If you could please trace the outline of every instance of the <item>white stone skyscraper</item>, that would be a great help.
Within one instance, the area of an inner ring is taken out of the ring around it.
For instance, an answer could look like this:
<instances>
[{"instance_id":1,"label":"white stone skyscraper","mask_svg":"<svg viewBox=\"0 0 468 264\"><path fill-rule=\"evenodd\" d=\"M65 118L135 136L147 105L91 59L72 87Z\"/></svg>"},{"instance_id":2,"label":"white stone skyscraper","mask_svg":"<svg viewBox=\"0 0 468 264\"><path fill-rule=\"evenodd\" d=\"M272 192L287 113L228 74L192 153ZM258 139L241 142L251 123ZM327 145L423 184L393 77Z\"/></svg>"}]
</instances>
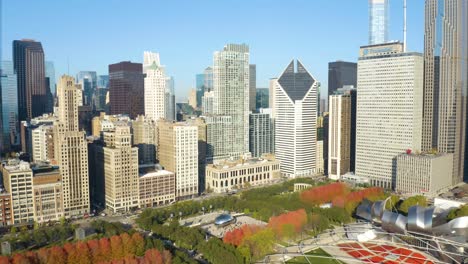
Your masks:
<instances>
[{"instance_id":1,"label":"white stone skyscraper","mask_svg":"<svg viewBox=\"0 0 468 264\"><path fill-rule=\"evenodd\" d=\"M233 136L224 138L224 143L230 150L230 156L239 156L249 152L249 47L245 44L227 44L222 51L216 51L214 55L213 80L214 92L213 108L215 115L230 116L232 119L231 131L225 132Z\"/></svg>"},{"instance_id":2,"label":"white stone skyscraper","mask_svg":"<svg viewBox=\"0 0 468 264\"><path fill-rule=\"evenodd\" d=\"M144 79L144 102L145 115L149 118L155 121L161 118L166 118L166 79L165 68L160 63L159 54L151 52L145 51L144 54L143 73L146 75Z\"/></svg>"},{"instance_id":3,"label":"white stone skyscraper","mask_svg":"<svg viewBox=\"0 0 468 264\"><path fill-rule=\"evenodd\" d=\"M309 176L316 174L316 133L317 111L317 94L318 82L304 67L298 60L295 72L294 59L286 68L276 82L275 97L275 152L277 157L281 163L281 174L288 177Z\"/></svg>"},{"instance_id":4,"label":"white stone skyscraper","mask_svg":"<svg viewBox=\"0 0 468 264\"><path fill-rule=\"evenodd\" d=\"M79 131L78 120L78 108L82 102L82 92L81 85L75 83L74 77L63 75L60 80L57 87L59 120L54 126L54 144L55 156L60 167L60 172L62 176L63 192L63 205L65 213L65 217L80 216L89 213L90 209L89 184L88 173L88 153L87 144L84 131Z\"/></svg>"},{"instance_id":5,"label":"white stone skyscraper","mask_svg":"<svg viewBox=\"0 0 468 264\"><path fill-rule=\"evenodd\" d=\"M361 47L358 68L357 116L356 127L356 162L355 175L369 178L372 185L390 189L394 187L396 172L396 156L410 149L416 151L421 150L423 95L423 68L424 62L422 54L413 52L403 52L403 44L398 42Z\"/></svg>"}]
</instances>

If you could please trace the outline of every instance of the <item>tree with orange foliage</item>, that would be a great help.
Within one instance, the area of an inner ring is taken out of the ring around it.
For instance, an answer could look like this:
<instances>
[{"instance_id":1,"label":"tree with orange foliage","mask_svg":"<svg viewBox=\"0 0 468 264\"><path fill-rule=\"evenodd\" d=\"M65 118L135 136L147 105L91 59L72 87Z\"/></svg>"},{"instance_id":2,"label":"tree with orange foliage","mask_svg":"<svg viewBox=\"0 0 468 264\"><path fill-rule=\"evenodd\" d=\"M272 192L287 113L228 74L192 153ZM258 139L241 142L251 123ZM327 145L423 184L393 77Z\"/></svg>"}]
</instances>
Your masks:
<instances>
[{"instance_id":1,"label":"tree with orange foliage","mask_svg":"<svg viewBox=\"0 0 468 264\"><path fill-rule=\"evenodd\" d=\"M349 188L343 183L337 182L339 183L334 183L322 186L315 187L308 190L304 191L300 194L300 198L302 202L307 203L313 205L319 205L324 203L331 202L335 197L339 196L343 196L349 192Z\"/></svg>"},{"instance_id":2,"label":"tree with orange foliage","mask_svg":"<svg viewBox=\"0 0 468 264\"><path fill-rule=\"evenodd\" d=\"M109 239L107 238L101 238L99 241L99 247L100 251L99 258L97 262L102 261L107 261L111 260L112 254L112 252ZM95 262L97 261L96 260L94 260Z\"/></svg>"},{"instance_id":3,"label":"tree with orange foliage","mask_svg":"<svg viewBox=\"0 0 468 264\"><path fill-rule=\"evenodd\" d=\"M92 261L95 263L99 262L100 260L100 255L101 253L99 244L99 240L93 239L94 240L89 240L87 241L87 245L89 249Z\"/></svg>"},{"instance_id":4,"label":"tree with orange foliage","mask_svg":"<svg viewBox=\"0 0 468 264\"><path fill-rule=\"evenodd\" d=\"M110 237L110 245L112 254L112 259L122 259L124 256L124 250L122 242L122 239L117 235Z\"/></svg>"},{"instance_id":5,"label":"tree with orange foliage","mask_svg":"<svg viewBox=\"0 0 468 264\"><path fill-rule=\"evenodd\" d=\"M50 247L49 254L47 261L48 264L61 264L66 263L67 259L67 257L66 253L63 248L58 246L55 246L51 248Z\"/></svg>"},{"instance_id":6,"label":"tree with orange foliage","mask_svg":"<svg viewBox=\"0 0 468 264\"><path fill-rule=\"evenodd\" d=\"M304 228L307 223L307 215L304 209L299 209L299 210L288 212L277 216L271 217L268 223L268 227L272 228L274 232L277 237L281 238L285 236L284 231L290 229L282 227L285 225L291 225L295 228L293 229L296 234L300 233Z\"/></svg>"},{"instance_id":7,"label":"tree with orange foliage","mask_svg":"<svg viewBox=\"0 0 468 264\"><path fill-rule=\"evenodd\" d=\"M132 240L135 244L135 255L138 256L143 256L145 253L145 242L143 237L138 233L134 233L132 236Z\"/></svg>"},{"instance_id":8,"label":"tree with orange foliage","mask_svg":"<svg viewBox=\"0 0 468 264\"><path fill-rule=\"evenodd\" d=\"M9 258L6 256L0 256L0 264L9 264Z\"/></svg>"},{"instance_id":9,"label":"tree with orange foliage","mask_svg":"<svg viewBox=\"0 0 468 264\"><path fill-rule=\"evenodd\" d=\"M150 249L145 252L144 259L146 264L161 264L163 263L163 259L161 253L156 249Z\"/></svg>"},{"instance_id":10,"label":"tree with orange foliage","mask_svg":"<svg viewBox=\"0 0 468 264\"><path fill-rule=\"evenodd\" d=\"M92 262L91 252L90 251L88 247L87 243L83 242L79 241L81 242L77 242L75 246L76 248L77 254L79 255L79 259L78 263L81 264L91 264Z\"/></svg>"}]
</instances>

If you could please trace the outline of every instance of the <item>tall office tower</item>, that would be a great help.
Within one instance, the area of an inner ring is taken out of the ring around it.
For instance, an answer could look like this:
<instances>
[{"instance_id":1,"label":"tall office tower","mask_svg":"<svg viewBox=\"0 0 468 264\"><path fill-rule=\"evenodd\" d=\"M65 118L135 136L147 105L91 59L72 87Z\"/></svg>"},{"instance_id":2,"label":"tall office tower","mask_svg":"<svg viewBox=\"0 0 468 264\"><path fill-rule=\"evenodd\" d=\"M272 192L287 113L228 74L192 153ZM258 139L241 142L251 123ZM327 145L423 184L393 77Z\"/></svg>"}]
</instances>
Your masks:
<instances>
[{"instance_id":1,"label":"tall office tower","mask_svg":"<svg viewBox=\"0 0 468 264\"><path fill-rule=\"evenodd\" d=\"M34 212L33 191L32 187L33 179L33 173L28 162L17 160L8 160L7 164L3 168L2 174L3 176L3 184L6 190L11 196L12 205L11 205L14 224L32 224L34 221Z\"/></svg>"},{"instance_id":2,"label":"tall office tower","mask_svg":"<svg viewBox=\"0 0 468 264\"><path fill-rule=\"evenodd\" d=\"M17 75L18 87L18 115L20 121L28 120L46 113L47 103L47 94L45 74L44 53L41 43L31 40L23 39L25 40L13 40L13 58L14 70Z\"/></svg>"},{"instance_id":3,"label":"tall office tower","mask_svg":"<svg viewBox=\"0 0 468 264\"><path fill-rule=\"evenodd\" d=\"M323 169L323 171L324 175L328 175L328 145L329 141L328 137L329 131L329 113L327 112L323 114L322 125L322 142L323 140L322 147Z\"/></svg>"},{"instance_id":4,"label":"tall office tower","mask_svg":"<svg viewBox=\"0 0 468 264\"><path fill-rule=\"evenodd\" d=\"M333 95L336 90L345 86L351 85L356 87L357 83L357 63L351 62L339 61L334 62L328 62L328 96Z\"/></svg>"},{"instance_id":5,"label":"tall office tower","mask_svg":"<svg viewBox=\"0 0 468 264\"><path fill-rule=\"evenodd\" d=\"M109 76L107 75L98 75L97 78L97 87L99 88L103 88L108 89L109 87Z\"/></svg>"},{"instance_id":6,"label":"tall office tower","mask_svg":"<svg viewBox=\"0 0 468 264\"><path fill-rule=\"evenodd\" d=\"M201 74L196 74L196 91L197 103L199 103L198 107L202 106L201 105L201 100L203 96L206 91L205 90L204 81L204 77L205 77L203 73Z\"/></svg>"},{"instance_id":7,"label":"tall office tower","mask_svg":"<svg viewBox=\"0 0 468 264\"><path fill-rule=\"evenodd\" d=\"M161 165L167 170L175 173L176 177L176 195L177 199L191 198L198 193L198 130L197 126L186 123L176 123L168 121L159 120L157 125L158 129L158 159Z\"/></svg>"},{"instance_id":8,"label":"tall office tower","mask_svg":"<svg viewBox=\"0 0 468 264\"><path fill-rule=\"evenodd\" d=\"M467 30L468 4L466 0L427 0L425 6L425 38L424 59L425 63L423 127L423 138L422 146L423 150L435 149L445 153L453 153L453 172L452 185L459 183L463 180L465 143L467 87L467 37Z\"/></svg>"},{"instance_id":9,"label":"tall office tower","mask_svg":"<svg viewBox=\"0 0 468 264\"><path fill-rule=\"evenodd\" d=\"M350 152L351 130L351 97L348 95L340 94L337 94L329 96L329 123L328 146L328 177L333 180L339 180L342 175L350 171Z\"/></svg>"},{"instance_id":10,"label":"tall office tower","mask_svg":"<svg viewBox=\"0 0 468 264\"><path fill-rule=\"evenodd\" d=\"M100 88L98 87L95 91L93 97L93 101L92 105L93 105L95 111L102 112L106 112L108 107L107 108L106 102L106 98L108 91L108 89L104 88Z\"/></svg>"},{"instance_id":11,"label":"tall office tower","mask_svg":"<svg viewBox=\"0 0 468 264\"><path fill-rule=\"evenodd\" d=\"M55 70L54 63L51 61L45 61L45 70L46 86L47 92L46 90L47 100L47 113L52 113L55 105L56 82L55 74Z\"/></svg>"},{"instance_id":12,"label":"tall office tower","mask_svg":"<svg viewBox=\"0 0 468 264\"><path fill-rule=\"evenodd\" d=\"M143 71L145 75L144 82L144 101L145 113L147 117L155 121L161 118L165 118L166 112L166 104L167 104L165 95L166 91L166 80L165 67L160 65L159 53L147 52L147 50L144 54L144 58Z\"/></svg>"},{"instance_id":13,"label":"tall office tower","mask_svg":"<svg viewBox=\"0 0 468 264\"><path fill-rule=\"evenodd\" d=\"M156 161L157 132L156 124L155 120L149 119L144 117L146 116L139 116L132 122L133 136L133 145L138 146L138 156L139 164L154 164Z\"/></svg>"},{"instance_id":14,"label":"tall office tower","mask_svg":"<svg viewBox=\"0 0 468 264\"><path fill-rule=\"evenodd\" d=\"M389 0L369 0L369 45L382 44L388 42L388 34L389 26L388 28L389 20Z\"/></svg>"},{"instance_id":15,"label":"tall office tower","mask_svg":"<svg viewBox=\"0 0 468 264\"><path fill-rule=\"evenodd\" d=\"M276 116L276 101L275 103L276 97L276 87L278 79L279 78L271 78L269 82L269 108L271 109L272 113L272 118L275 118Z\"/></svg>"},{"instance_id":16,"label":"tall office tower","mask_svg":"<svg viewBox=\"0 0 468 264\"><path fill-rule=\"evenodd\" d=\"M71 76L63 75L60 79L58 85L60 89L57 90L57 94L59 99L59 113L58 111L59 120L65 127L63 128L67 131L79 131L79 127L78 108L82 105L83 97L83 92L81 84L75 84L75 79Z\"/></svg>"},{"instance_id":17,"label":"tall office tower","mask_svg":"<svg viewBox=\"0 0 468 264\"><path fill-rule=\"evenodd\" d=\"M166 78L166 89L165 94L166 106L165 117L167 120L174 121L176 120L176 112L175 93L175 89L174 78L171 76Z\"/></svg>"},{"instance_id":18,"label":"tall office tower","mask_svg":"<svg viewBox=\"0 0 468 264\"><path fill-rule=\"evenodd\" d=\"M205 114L211 114L215 111L213 110L214 92L212 91L206 91L204 94L203 98L202 96L202 113Z\"/></svg>"},{"instance_id":19,"label":"tall office tower","mask_svg":"<svg viewBox=\"0 0 468 264\"><path fill-rule=\"evenodd\" d=\"M126 114L133 118L143 114L145 110L144 89L144 76L142 70L142 63L134 63L127 61L118 63L109 65L109 92L110 114Z\"/></svg>"},{"instance_id":20,"label":"tall office tower","mask_svg":"<svg viewBox=\"0 0 468 264\"><path fill-rule=\"evenodd\" d=\"M104 158L105 192L106 207L115 212L125 212L130 210L139 206L139 191L138 152L138 148L131 145L131 138L130 127L126 125L117 125L113 131L104 132L104 139L105 147L103 148Z\"/></svg>"},{"instance_id":21,"label":"tall office tower","mask_svg":"<svg viewBox=\"0 0 468 264\"><path fill-rule=\"evenodd\" d=\"M55 97L56 89L56 84L55 69L54 62L52 61L45 61L45 77L48 78L49 78L49 85L51 94Z\"/></svg>"},{"instance_id":22,"label":"tall office tower","mask_svg":"<svg viewBox=\"0 0 468 264\"><path fill-rule=\"evenodd\" d=\"M213 71L212 67L207 67L202 74L197 74L196 77L196 83L197 103L197 107L201 107L201 99L205 92L208 92L213 90Z\"/></svg>"},{"instance_id":23,"label":"tall office tower","mask_svg":"<svg viewBox=\"0 0 468 264\"><path fill-rule=\"evenodd\" d=\"M215 114L219 115L232 116L232 131L226 131L224 132L232 136L223 138L231 149L230 156L240 156L247 152L249 148L249 73L249 49L247 45L243 44L227 44L222 51L218 51L214 53L213 83L214 85L214 99L213 106Z\"/></svg>"},{"instance_id":24,"label":"tall office tower","mask_svg":"<svg viewBox=\"0 0 468 264\"><path fill-rule=\"evenodd\" d=\"M1 111L2 115L2 128L3 140L0 144L0 146L4 146L0 149L1 153L5 153L16 147L20 144L20 138L18 114L17 80L17 76L14 72L12 61L2 61L0 66L1 96L2 107Z\"/></svg>"},{"instance_id":25,"label":"tall office tower","mask_svg":"<svg viewBox=\"0 0 468 264\"><path fill-rule=\"evenodd\" d=\"M197 97L196 90L194 89L190 89L189 94L188 100L188 104L194 109L197 109Z\"/></svg>"},{"instance_id":26,"label":"tall office tower","mask_svg":"<svg viewBox=\"0 0 468 264\"><path fill-rule=\"evenodd\" d=\"M83 92L83 104L86 105L92 106L92 102L93 94L94 94L97 87L97 75L95 71L80 71L77 75L76 79L79 84L81 84Z\"/></svg>"},{"instance_id":27,"label":"tall office tower","mask_svg":"<svg viewBox=\"0 0 468 264\"><path fill-rule=\"evenodd\" d=\"M198 132L198 181L199 193L205 192L205 174L206 164L207 158L206 160L207 148L207 124L203 118L197 118L188 120L189 124L197 126Z\"/></svg>"},{"instance_id":28,"label":"tall office tower","mask_svg":"<svg viewBox=\"0 0 468 264\"><path fill-rule=\"evenodd\" d=\"M36 162L45 161L51 161L55 160L54 155L54 144L53 129L53 125L48 125L44 124L32 129L31 134L31 141L30 139L31 145L32 153L30 153L32 157L32 161Z\"/></svg>"},{"instance_id":29,"label":"tall office tower","mask_svg":"<svg viewBox=\"0 0 468 264\"><path fill-rule=\"evenodd\" d=\"M60 80L57 88L58 102L59 121L54 124L54 143L55 157L59 165L62 176L63 190L64 195L63 200L64 213L65 217L77 216L89 213L90 209L88 169L88 156L87 145L84 132L79 131L78 109L82 101L82 94L81 85L75 84L74 77L63 75Z\"/></svg>"},{"instance_id":30,"label":"tall office tower","mask_svg":"<svg viewBox=\"0 0 468 264\"><path fill-rule=\"evenodd\" d=\"M269 89L267 88L257 88L256 93L256 109L265 108L269 108Z\"/></svg>"},{"instance_id":31,"label":"tall office tower","mask_svg":"<svg viewBox=\"0 0 468 264\"><path fill-rule=\"evenodd\" d=\"M250 111L255 111L256 109L256 65L254 64L250 64L249 67L249 107Z\"/></svg>"},{"instance_id":32,"label":"tall office tower","mask_svg":"<svg viewBox=\"0 0 468 264\"><path fill-rule=\"evenodd\" d=\"M420 53L408 52L403 52L403 43L394 42L380 45L364 46L360 48L360 57L358 63L358 83L356 143L356 175L369 178L372 185L388 189L394 188L396 172L395 168L396 156L409 149L417 151L421 148L422 115L423 93L423 57Z\"/></svg>"},{"instance_id":33,"label":"tall office tower","mask_svg":"<svg viewBox=\"0 0 468 264\"><path fill-rule=\"evenodd\" d=\"M204 91L209 91L213 90L213 69L212 67L208 67L204 70L203 74L204 76L203 81Z\"/></svg>"},{"instance_id":34,"label":"tall office tower","mask_svg":"<svg viewBox=\"0 0 468 264\"><path fill-rule=\"evenodd\" d=\"M264 154L270 153L270 154L274 153L274 130L273 121L269 113L250 113L250 124L249 133L250 139L249 141L250 149L249 149L253 157L260 157Z\"/></svg>"},{"instance_id":35,"label":"tall office tower","mask_svg":"<svg viewBox=\"0 0 468 264\"><path fill-rule=\"evenodd\" d=\"M275 152L277 157L281 163L281 170L283 175L288 177L309 176L316 173L316 133L317 111L317 82L309 72L304 67L298 60L295 70L294 59L286 68L276 82L275 99Z\"/></svg>"}]
</instances>

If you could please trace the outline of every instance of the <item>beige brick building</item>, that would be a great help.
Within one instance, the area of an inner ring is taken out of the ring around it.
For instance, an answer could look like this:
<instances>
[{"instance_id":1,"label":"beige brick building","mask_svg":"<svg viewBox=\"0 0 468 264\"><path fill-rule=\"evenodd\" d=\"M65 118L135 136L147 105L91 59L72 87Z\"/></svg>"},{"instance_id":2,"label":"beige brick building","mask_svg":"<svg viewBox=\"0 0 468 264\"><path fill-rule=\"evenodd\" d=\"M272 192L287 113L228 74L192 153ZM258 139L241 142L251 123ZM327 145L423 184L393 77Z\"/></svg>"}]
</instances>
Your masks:
<instances>
[{"instance_id":1,"label":"beige brick building","mask_svg":"<svg viewBox=\"0 0 468 264\"><path fill-rule=\"evenodd\" d=\"M233 160L227 160L214 164L207 165L206 170L206 190L218 193L222 193L230 191L234 189L239 189L251 186L257 186L267 184L280 177L280 162L272 155L265 155L260 158L256 158Z\"/></svg>"},{"instance_id":2,"label":"beige brick building","mask_svg":"<svg viewBox=\"0 0 468 264\"><path fill-rule=\"evenodd\" d=\"M165 205L175 201L175 188L176 190L175 174L172 172L164 170L159 170L152 167L148 168L144 168L140 167L139 190L140 208L152 207L156 206Z\"/></svg>"},{"instance_id":3,"label":"beige brick building","mask_svg":"<svg viewBox=\"0 0 468 264\"><path fill-rule=\"evenodd\" d=\"M197 126L182 122L176 123L170 121L158 120L158 158L161 165L167 170L174 172L176 177L176 195L177 199L189 198L198 194L198 130Z\"/></svg>"},{"instance_id":4,"label":"beige brick building","mask_svg":"<svg viewBox=\"0 0 468 264\"><path fill-rule=\"evenodd\" d=\"M104 159L105 196L106 208L114 212L125 212L131 209L139 206L138 159L138 147L132 147L131 138L130 127L125 125L117 125L113 131L104 132L104 141L105 147L103 147Z\"/></svg>"},{"instance_id":5,"label":"beige brick building","mask_svg":"<svg viewBox=\"0 0 468 264\"><path fill-rule=\"evenodd\" d=\"M59 170L57 167L53 167L46 165L37 165L33 167L33 188L35 221L39 222L39 223L51 221L59 221L64 215L63 201L62 178Z\"/></svg>"}]
</instances>

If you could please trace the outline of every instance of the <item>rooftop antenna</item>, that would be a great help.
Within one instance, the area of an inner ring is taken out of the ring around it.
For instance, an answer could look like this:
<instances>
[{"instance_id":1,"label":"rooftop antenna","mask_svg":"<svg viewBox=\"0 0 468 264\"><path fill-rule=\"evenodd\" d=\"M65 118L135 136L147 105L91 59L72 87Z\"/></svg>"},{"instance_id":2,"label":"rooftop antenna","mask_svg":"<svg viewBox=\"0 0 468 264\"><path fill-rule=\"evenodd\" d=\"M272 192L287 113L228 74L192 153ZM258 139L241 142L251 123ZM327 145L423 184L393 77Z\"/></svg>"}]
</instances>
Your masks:
<instances>
[{"instance_id":1,"label":"rooftop antenna","mask_svg":"<svg viewBox=\"0 0 468 264\"><path fill-rule=\"evenodd\" d=\"M404 52L408 51L407 50L407 42L406 38L407 32L407 2L408 1L404 0L404 7L403 5L404 11L404 17L403 34L403 40Z\"/></svg>"}]
</instances>

